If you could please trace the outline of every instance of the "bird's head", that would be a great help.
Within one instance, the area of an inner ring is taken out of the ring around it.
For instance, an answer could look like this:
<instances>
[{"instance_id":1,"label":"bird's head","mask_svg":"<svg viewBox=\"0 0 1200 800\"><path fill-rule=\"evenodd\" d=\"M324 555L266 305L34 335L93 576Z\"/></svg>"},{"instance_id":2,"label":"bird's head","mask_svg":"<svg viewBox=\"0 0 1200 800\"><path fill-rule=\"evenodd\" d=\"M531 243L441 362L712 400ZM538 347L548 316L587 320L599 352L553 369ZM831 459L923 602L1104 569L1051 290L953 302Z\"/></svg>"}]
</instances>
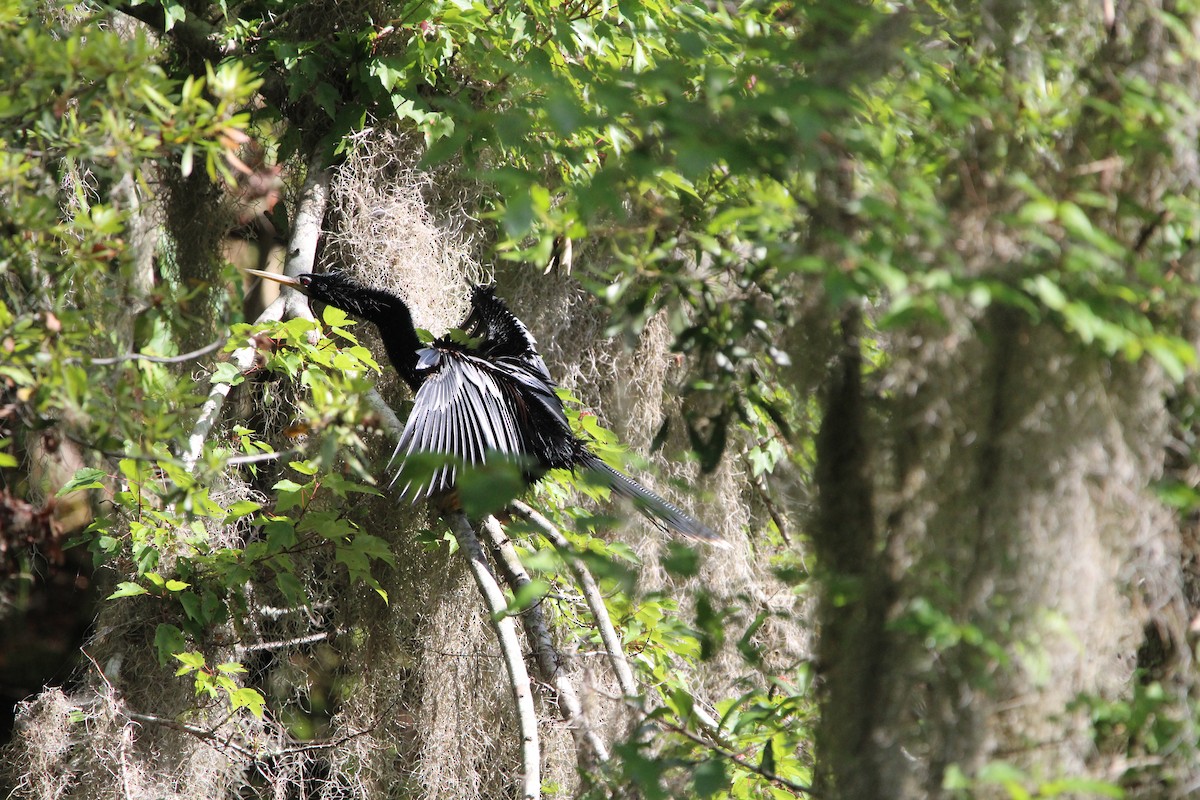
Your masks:
<instances>
[{"instance_id":1,"label":"bird's head","mask_svg":"<svg viewBox=\"0 0 1200 800\"><path fill-rule=\"evenodd\" d=\"M352 315L372 321L378 321L380 317L398 304L403 305L400 299L389 293L363 285L341 272L318 273L307 273L294 277L253 269L244 269L246 273L290 287L312 299L341 309Z\"/></svg>"}]
</instances>

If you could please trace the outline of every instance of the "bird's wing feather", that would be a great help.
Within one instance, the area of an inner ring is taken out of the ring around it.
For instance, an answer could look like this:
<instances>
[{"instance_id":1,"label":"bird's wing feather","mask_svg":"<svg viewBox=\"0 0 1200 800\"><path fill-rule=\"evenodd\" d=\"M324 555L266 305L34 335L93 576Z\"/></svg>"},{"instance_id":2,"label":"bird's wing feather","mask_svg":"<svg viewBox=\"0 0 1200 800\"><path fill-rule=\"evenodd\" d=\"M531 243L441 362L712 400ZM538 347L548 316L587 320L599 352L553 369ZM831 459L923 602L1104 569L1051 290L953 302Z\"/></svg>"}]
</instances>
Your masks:
<instances>
[{"instance_id":1,"label":"bird's wing feather","mask_svg":"<svg viewBox=\"0 0 1200 800\"><path fill-rule=\"evenodd\" d=\"M427 365L427 375L416 394L413 408L393 455L393 463L397 457L402 459L392 484L404 473L404 464L413 454L424 453L445 456L448 462L437 466L430 477L414 485L410 479L399 494L416 500L453 487L459 464L480 464L493 457L518 459L526 450L516 416L518 412L511 392L506 392L503 383L505 376L482 360L460 351L436 351L436 358L427 350L422 353L421 362Z\"/></svg>"},{"instance_id":2,"label":"bird's wing feather","mask_svg":"<svg viewBox=\"0 0 1200 800\"><path fill-rule=\"evenodd\" d=\"M496 359L504 368L505 376L519 385L521 394L526 403L535 402L540 406L542 412L540 418L548 420L552 419L555 424L560 425L562 430L569 431L570 427L560 399L555 392L555 385L525 360L506 357Z\"/></svg>"}]
</instances>

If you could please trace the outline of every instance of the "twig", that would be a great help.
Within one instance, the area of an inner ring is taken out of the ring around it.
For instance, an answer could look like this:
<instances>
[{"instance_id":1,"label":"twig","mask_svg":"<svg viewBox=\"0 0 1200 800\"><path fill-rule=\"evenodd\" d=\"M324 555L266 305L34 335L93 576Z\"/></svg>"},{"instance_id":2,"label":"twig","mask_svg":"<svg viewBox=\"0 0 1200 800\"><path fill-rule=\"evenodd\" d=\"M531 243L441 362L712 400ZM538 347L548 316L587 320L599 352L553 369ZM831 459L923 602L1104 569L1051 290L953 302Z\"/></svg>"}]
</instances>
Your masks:
<instances>
[{"instance_id":1,"label":"twig","mask_svg":"<svg viewBox=\"0 0 1200 800\"><path fill-rule=\"evenodd\" d=\"M712 741L707 740L684 727L676 725L659 717L648 721L668 731L678 734L716 754L774 783L815 798L822 796L811 787L783 777L747 759L743 755ZM644 713L643 709L627 697L625 703L635 710Z\"/></svg>"},{"instance_id":2,"label":"twig","mask_svg":"<svg viewBox=\"0 0 1200 800\"><path fill-rule=\"evenodd\" d=\"M151 455L111 451L80 438L69 432L62 432L65 438L77 444L112 460L128 460L158 464L168 463L169 464L182 463L182 461L166 455ZM300 454L301 450L293 448L287 450L229 457L225 460L225 464L234 466L257 463L274 460L292 455Z\"/></svg>"},{"instance_id":3,"label":"twig","mask_svg":"<svg viewBox=\"0 0 1200 800\"><path fill-rule=\"evenodd\" d=\"M327 611L333 607L333 603L327 602L323 603L313 603L307 606L285 607L275 607L262 605L255 609L255 613L262 617L270 619L279 619L287 615L296 614Z\"/></svg>"},{"instance_id":4,"label":"twig","mask_svg":"<svg viewBox=\"0 0 1200 800\"><path fill-rule=\"evenodd\" d=\"M555 688L560 714L575 738L577 750L582 757L588 749L599 763L609 760L608 748L586 719L574 685L563 668L562 658L556 649L540 603L534 603L521 614L527 638L530 642L541 679ZM497 556L497 561L514 593L532 582L511 542L494 516L487 516L481 528Z\"/></svg>"},{"instance_id":5,"label":"twig","mask_svg":"<svg viewBox=\"0 0 1200 800\"><path fill-rule=\"evenodd\" d=\"M467 561L468 566L488 609L506 667L515 703L522 740L522 786L521 797L525 800L538 800L540 796L540 755L537 722L529 676L525 666L513 618L506 615L507 603L485 558L481 544L465 515L460 512L450 512L445 516Z\"/></svg>"},{"instance_id":6,"label":"twig","mask_svg":"<svg viewBox=\"0 0 1200 800\"><path fill-rule=\"evenodd\" d=\"M365 728L335 739L323 741L314 741L267 750L255 751L229 736L221 736L212 730L155 715L121 710L120 713L130 719L138 722L157 725L181 731L218 745L218 749L229 749L256 763L283 756L338 747L354 739L375 731L375 726Z\"/></svg>"},{"instance_id":7,"label":"twig","mask_svg":"<svg viewBox=\"0 0 1200 800\"><path fill-rule=\"evenodd\" d=\"M578 558L569 542L546 517L521 501L515 499L510 506L517 514L534 524L548 541L565 559L581 590L598 628L603 645L623 695L633 697L638 695L637 686L620 640L610 619L599 586L582 560Z\"/></svg>"},{"instance_id":8,"label":"twig","mask_svg":"<svg viewBox=\"0 0 1200 800\"><path fill-rule=\"evenodd\" d=\"M121 356L98 358L75 358L67 359L67 363L86 363L90 365L100 365L105 366L133 360L149 361L154 363L169 364L182 363L203 356L220 348L226 343L227 337L223 337L203 347L193 351L175 356L158 356L141 353L129 353Z\"/></svg>"},{"instance_id":9,"label":"twig","mask_svg":"<svg viewBox=\"0 0 1200 800\"><path fill-rule=\"evenodd\" d=\"M812 797L820 797L810 786L796 782L778 775L747 759L742 755L701 737L681 726L677 726L660 718L654 720L654 723L665 729L683 736L697 744L772 782Z\"/></svg>"},{"instance_id":10,"label":"twig","mask_svg":"<svg viewBox=\"0 0 1200 800\"><path fill-rule=\"evenodd\" d=\"M63 431L63 436L70 441L95 452L107 458L114 460L129 460L152 463L158 463L164 461L173 461L168 457L153 456L140 454L132 454L107 450L94 443L85 440L68 431Z\"/></svg>"},{"instance_id":11,"label":"twig","mask_svg":"<svg viewBox=\"0 0 1200 800\"><path fill-rule=\"evenodd\" d=\"M776 525L781 537L787 546L792 547L792 541L788 533L787 525L778 508L769 494L761 476L759 476L750 480L750 485L755 489L759 497L763 502L771 519Z\"/></svg>"},{"instance_id":12,"label":"twig","mask_svg":"<svg viewBox=\"0 0 1200 800\"><path fill-rule=\"evenodd\" d=\"M257 760L261 757L248 748L229 737L225 737L205 728L154 715L128 711L123 711L123 715L134 721L152 724L185 732L198 738L217 743L221 749L229 749L251 760Z\"/></svg>"},{"instance_id":13,"label":"twig","mask_svg":"<svg viewBox=\"0 0 1200 800\"><path fill-rule=\"evenodd\" d=\"M230 465L237 466L275 460L293 455L300 454L299 450L294 448L286 450L260 453L251 455L234 456L225 460L226 466Z\"/></svg>"},{"instance_id":14,"label":"twig","mask_svg":"<svg viewBox=\"0 0 1200 800\"><path fill-rule=\"evenodd\" d=\"M317 633L281 641L259 642L247 645L235 645L234 650L239 654L256 651L275 650L323 641L329 638L327 631Z\"/></svg>"}]
</instances>

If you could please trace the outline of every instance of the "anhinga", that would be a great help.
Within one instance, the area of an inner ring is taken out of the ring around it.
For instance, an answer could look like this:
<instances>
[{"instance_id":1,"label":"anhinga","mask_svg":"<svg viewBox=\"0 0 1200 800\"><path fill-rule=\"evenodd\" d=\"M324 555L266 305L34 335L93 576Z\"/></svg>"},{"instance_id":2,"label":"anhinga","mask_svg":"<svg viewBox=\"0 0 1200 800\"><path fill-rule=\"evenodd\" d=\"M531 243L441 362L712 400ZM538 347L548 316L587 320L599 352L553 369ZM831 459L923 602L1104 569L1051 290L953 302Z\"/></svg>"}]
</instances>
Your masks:
<instances>
[{"instance_id":1,"label":"anhinga","mask_svg":"<svg viewBox=\"0 0 1200 800\"><path fill-rule=\"evenodd\" d=\"M405 487L402 496L411 492L415 500L454 489L457 464L478 465L495 456L520 462L527 481L533 483L551 469L585 470L616 494L630 499L656 526L723 546L725 542L714 531L605 463L572 433L553 381L528 329L495 294L493 287L473 286L470 312L459 328L468 336L467 343L444 336L427 345L419 339L408 306L395 294L362 285L341 273L304 274L295 278L247 268L247 273L292 287L310 298L335 307L376 326L392 366L415 393L414 405L397 445L396 454L430 453L449 457L423 485Z\"/></svg>"}]
</instances>

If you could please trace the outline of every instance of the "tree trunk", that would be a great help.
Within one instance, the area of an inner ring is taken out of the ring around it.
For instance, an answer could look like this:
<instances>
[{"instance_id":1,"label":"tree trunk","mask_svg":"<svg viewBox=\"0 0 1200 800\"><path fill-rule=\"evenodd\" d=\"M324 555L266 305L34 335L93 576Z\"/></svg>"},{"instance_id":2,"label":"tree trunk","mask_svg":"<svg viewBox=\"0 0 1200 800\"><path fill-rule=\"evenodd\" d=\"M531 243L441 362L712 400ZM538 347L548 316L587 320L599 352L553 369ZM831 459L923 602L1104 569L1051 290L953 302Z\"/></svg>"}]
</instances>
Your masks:
<instances>
[{"instance_id":1,"label":"tree trunk","mask_svg":"<svg viewBox=\"0 0 1200 800\"><path fill-rule=\"evenodd\" d=\"M817 758L824 794L845 798L940 797L968 788L977 796L1009 796L998 776L1006 775L1031 789L1061 777L1117 782L1126 770L1125 747L1101 748L1089 714L1097 701L1131 701L1139 667L1160 666L1172 656L1190 664L1178 523L1152 489L1162 474L1171 420L1164 397L1171 387L1153 361L1110 357L1065 332L1062 320L994 303L982 309L964 301L941 299L942 325L912 326L883 341L884 363L865 378L857 343L850 338L826 405L817 449L819 505L812 536L825 573L820 654L822 710ZM1000 175L1027 174L1051 198L1073 199L1078 177L1110 156L1114 120L1083 109L1077 129L1062 133L1063 152L1052 157L1023 151L1018 141L999 142L990 125L965 140L962 169L991 181L947 198L950 217L962 223L954 248L966 271L1019 281L1022 267L1057 274L1058 262L1037 263L1035 245L1005 226L1004 210L1018 207ZM1160 11L1133 11L1106 29L1097 23L1063 49L1078 57L1066 86L1084 96L1111 96L1145 77L1196 93L1195 78L1177 72ZM1172 143L1194 139L1198 110L1183 105L1157 145L1122 152L1110 187L1118 213L1095 212L1090 223L1137 252L1153 232L1139 211L1161 209L1164 196L1196 191L1195 153ZM1056 35L1046 12L1009 2L986 6L983 30L1015 82L1044 75L1038 49Z\"/></svg>"}]
</instances>

